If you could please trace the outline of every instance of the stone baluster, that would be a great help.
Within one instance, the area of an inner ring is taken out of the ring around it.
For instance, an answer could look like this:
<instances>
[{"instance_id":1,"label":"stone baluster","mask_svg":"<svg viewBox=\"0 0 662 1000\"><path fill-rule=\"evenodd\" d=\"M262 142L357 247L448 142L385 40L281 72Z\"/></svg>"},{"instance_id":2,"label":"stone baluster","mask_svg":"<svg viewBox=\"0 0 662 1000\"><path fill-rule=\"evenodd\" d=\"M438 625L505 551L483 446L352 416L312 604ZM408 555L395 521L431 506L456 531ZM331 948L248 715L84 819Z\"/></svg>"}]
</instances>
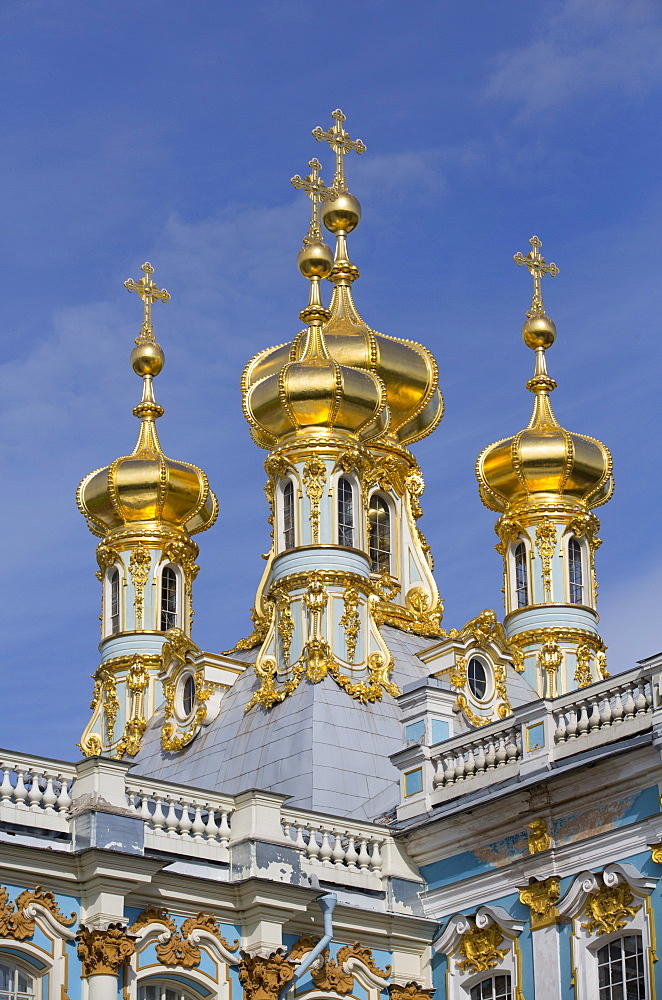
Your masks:
<instances>
[{"instance_id":1,"label":"stone baluster","mask_svg":"<svg viewBox=\"0 0 662 1000\"><path fill-rule=\"evenodd\" d=\"M14 787L10 779L10 775L13 770L7 764L3 764L3 779L0 785L0 800L3 804L11 802L14 792Z\"/></svg>"},{"instance_id":2,"label":"stone baluster","mask_svg":"<svg viewBox=\"0 0 662 1000\"><path fill-rule=\"evenodd\" d=\"M443 774L444 785L449 786L455 782L456 776L455 760L453 756L451 754L445 758L444 765L444 776Z\"/></svg>"},{"instance_id":3,"label":"stone baluster","mask_svg":"<svg viewBox=\"0 0 662 1000\"><path fill-rule=\"evenodd\" d=\"M613 724L615 725L620 724L623 720L625 712L622 701L622 688L618 687L615 692L614 703L612 709Z\"/></svg>"},{"instance_id":4,"label":"stone baluster","mask_svg":"<svg viewBox=\"0 0 662 1000\"><path fill-rule=\"evenodd\" d=\"M227 846L229 842L231 833L230 820L230 810L226 808L221 808L221 818L219 828L219 839L222 846Z\"/></svg>"},{"instance_id":5,"label":"stone baluster","mask_svg":"<svg viewBox=\"0 0 662 1000\"><path fill-rule=\"evenodd\" d=\"M486 755L486 771L495 770L497 761L494 740L490 738Z\"/></svg>"},{"instance_id":6,"label":"stone baluster","mask_svg":"<svg viewBox=\"0 0 662 1000\"><path fill-rule=\"evenodd\" d=\"M599 729L601 725L601 722L598 698L594 696L591 700L592 711L589 717L589 732L593 732Z\"/></svg>"},{"instance_id":7,"label":"stone baluster","mask_svg":"<svg viewBox=\"0 0 662 1000\"><path fill-rule=\"evenodd\" d=\"M370 860L370 866L373 871L377 872L381 871L382 865L382 858L380 849L382 841L375 837L372 842L372 848Z\"/></svg>"},{"instance_id":8,"label":"stone baluster","mask_svg":"<svg viewBox=\"0 0 662 1000\"><path fill-rule=\"evenodd\" d=\"M556 726L554 734L554 742L557 744L564 744L567 740L567 732L565 715L563 710L559 710L556 714L555 718Z\"/></svg>"},{"instance_id":9,"label":"stone baluster","mask_svg":"<svg viewBox=\"0 0 662 1000\"><path fill-rule=\"evenodd\" d=\"M28 793L25 783L25 776L26 772L22 767L18 766L15 768L17 775L16 785L14 791L14 797L17 808L28 808L25 803Z\"/></svg>"},{"instance_id":10,"label":"stone baluster","mask_svg":"<svg viewBox=\"0 0 662 1000\"><path fill-rule=\"evenodd\" d=\"M196 803L195 808L194 816L190 833L196 842L200 842L204 840L205 827L205 823L202 817L202 806Z\"/></svg>"},{"instance_id":11,"label":"stone baluster","mask_svg":"<svg viewBox=\"0 0 662 1000\"><path fill-rule=\"evenodd\" d=\"M486 759L484 742L482 739L478 745L475 757L475 771L476 775L480 775L484 773L486 769Z\"/></svg>"},{"instance_id":12,"label":"stone baluster","mask_svg":"<svg viewBox=\"0 0 662 1000\"><path fill-rule=\"evenodd\" d=\"M342 843L342 838L341 831L337 829L333 829L334 843L331 858L335 865L342 865L345 859L345 850Z\"/></svg>"},{"instance_id":13,"label":"stone baluster","mask_svg":"<svg viewBox=\"0 0 662 1000\"><path fill-rule=\"evenodd\" d=\"M613 717L610 694L609 692L603 698L602 707L600 713L600 717L602 728L608 728L612 726Z\"/></svg>"},{"instance_id":14,"label":"stone baluster","mask_svg":"<svg viewBox=\"0 0 662 1000\"><path fill-rule=\"evenodd\" d=\"M319 857L322 863L327 864L331 864L332 853L332 849L329 842L329 835L330 831L326 828L321 828L322 836L322 843L320 847Z\"/></svg>"},{"instance_id":15,"label":"stone baluster","mask_svg":"<svg viewBox=\"0 0 662 1000\"><path fill-rule=\"evenodd\" d=\"M358 858L358 862L360 870L365 870L369 868L370 864L370 855L367 848L367 837L361 836L360 845Z\"/></svg>"},{"instance_id":16,"label":"stone baluster","mask_svg":"<svg viewBox=\"0 0 662 1000\"><path fill-rule=\"evenodd\" d=\"M625 721L634 718L636 711L636 705L633 697L632 690L633 685L629 683L624 688L626 696L623 704Z\"/></svg>"},{"instance_id":17,"label":"stone baluster","mask_svg":"<svg viewBox=\"0 0 662 1000\"><path fill-rule=\"evenodd\" d=\"M317 831L310 826L308 829L309 837L307 847L306 849L309 860L313 861L318 859L320 848L317 839Z\"/></svg>"},{"instance_id":18,"label":"stone baluster","mask_svg":"<svg viewBox=\"0 0 662 1000\"><path fill-rule=\"evenodd\" d=\"M160 796L156 796L154 800L155 802L155 808L152 817L152 825L156 833L165 833L165 815L163 809L164 800Z\"/></svg>"},{"instance_id":19,"label":"stone baluster","mask_svg":"<svg viewBox=\"0 0 662 1000\"><path fill-rule=\"evenodd\" d=\"M358 853L355 846L355 835L350 831L345 831L345 835L347 838L347 846L345 852L345 860L348 867L353 870L357 869Z\"/></svg>"}]
</instances>

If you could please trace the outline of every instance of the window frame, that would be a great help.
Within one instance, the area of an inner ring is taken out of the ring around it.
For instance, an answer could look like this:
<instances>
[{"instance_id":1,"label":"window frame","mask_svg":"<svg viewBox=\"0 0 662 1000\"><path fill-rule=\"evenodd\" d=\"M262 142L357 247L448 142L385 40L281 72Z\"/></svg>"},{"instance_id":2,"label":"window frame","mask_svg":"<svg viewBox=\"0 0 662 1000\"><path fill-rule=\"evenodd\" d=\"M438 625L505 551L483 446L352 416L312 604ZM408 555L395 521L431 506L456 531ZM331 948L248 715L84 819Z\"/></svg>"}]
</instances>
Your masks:
<instances>
[{"instance_id":1,"label":"window frame","mask_svg":"<svg viewBox=\"0 0 662 1000\"><path fill-rule=\"evenodd\" d=\"M107 568L104 577L103 604L103 615L104 637L114 637L122 633L125 621L123 601L123 573L121 567L116 563ZM113 625L113 583L113 579L117 580L117 629Z\"/></svg>"},{"instance_id":2,"label":"window frame","mask_svg":"<svg viewBox=\"0 0 662 1000\"><path fill-rule=\"evenodd\" d=\"M356 501L357 492L355 482L348 474L343 472L335 480L333 494L335 499L334 508L334 532L336 544L345 546L351 548L358 548L360 539L359 530L359 518L356 517L358 508ZM341 511L340 484L345 482L349 487L351 494L351 524L350 528L352 539L350 544L341 539Z\"/></svg>"},{"instance_id":3,"label":"window frame","mask_svg":"<svg viewBox=\"0 0 662 1000\"><path fill-rule=\"evenodd\" d=\"M468 989L468 997L472 1000L514 1000L513 985L513 978L510 971L500 971L490 970L490 973L472 984ZM508 979L507 988L509 994L497 996L493 987L491 996L486 998L480 997L473 998L473 991L477 989L487 982L494 984L498 977L504 977Z\"/></svg>"},{"instance_id":4,"label":"window frame","mask_svg":"<svg viewBox=\"0 0 662 1000\"><path fill-rule=\"evenodd\" d=\"M493 700L495 687L494 676L494 672L490 664L486 658L473 652L470 652L467 661L467 675L466 686L472 699L479 705L484 706L488 704ZM474 692L469 679L469 671L473 660L482 666L485 673L485 691L481 698Z\"/></svg>"},{"instance_id":5,"label":"window frame","mask_svg":"<svg viewBox=\"0 0 662 1000\"><path fill-rule=\"evenodd\" d=\"M278 522L278 552L284 552L290 551L297 547L298 528L297 495L297 485L291 476L285 476L280 482L278 490L277 518ZM286 523L286 491L289 485L291 489L291 504L292 524L288 527ZM291 530L292 545L288 544L288 534Z\"/></svg>"},{"instance_id":6,"label":"window frame","mask_svg":"<svg viewBox=\"0 0 662 1000\"><path fill-rule=\"evenodd\" d=\"M184 592L181 568L175 563L167 561L163 563L159 570L158 581L157 627L157 631L162 632L166 632L170 627L183 628L182 623L183 619L182 614L183 592ZM164 584L164 576L168 570L173 572L175 583L175 611L165 610L163 606ZM170 624L163 628L163 614L174 614L174 623Z\"/></svg>"},{"instance_id":7,"label":"window frame","mask_svg":"<svg viewBox=\"0 0 662 1000\"><path fill-rule=\"evenodd\" d=\"M574 605L585 606L589 604L592 598L590 583L590 575L587 571L588 567L585 540L570 532L565 539L564 550L566 564L565 581L567 602ZM578 586L573 582L572 575L573 558L571 554L571 546L574 542L578 548L580 579L581 601L573 600L573 586Z\"/></svg>"},{"instance_id":8,"label":"window frame","mask_svg":"<svg viewBox=\"0 0 662 1000\"><path fill-rule=\"evenodd\" d=\"M395 559L395 511L390 498L380 491L375 491L369 495L367 517L368 533L366 541L367 552L370 563L371 573L378 575L387 572L389 576L394 576L393 571ZM388 568L375 568L372 556L372 535L370 514L373 509L373 503L376 500L382 501L388 517Z\"/></svg>"},{"instance_id":9,"label":"window frame","mask_svg":"<svg viewBox=\"0 0 662 1000\"><path fill-rule=\"evenodd\" d=\"M509 577L510 611L524 610L534 603L532 587L533 582L531 573L530 542L525 536L519 535L511 544L509 550ZM525 572L525 581L524 585L526 601L522 604L519 603L520 586L518 588L518 551L523 545L524 557L523 567Z\"/></svg>"}]
</instances>

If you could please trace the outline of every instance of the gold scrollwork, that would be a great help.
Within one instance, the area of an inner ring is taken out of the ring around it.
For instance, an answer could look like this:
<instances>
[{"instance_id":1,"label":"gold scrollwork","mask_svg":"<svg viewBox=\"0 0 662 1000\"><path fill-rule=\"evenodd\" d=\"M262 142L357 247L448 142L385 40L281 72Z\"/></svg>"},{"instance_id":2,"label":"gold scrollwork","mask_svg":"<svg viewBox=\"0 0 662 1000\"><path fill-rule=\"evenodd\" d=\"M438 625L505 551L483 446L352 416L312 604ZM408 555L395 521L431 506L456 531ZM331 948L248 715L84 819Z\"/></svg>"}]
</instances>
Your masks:
<instances>
[{"instance_id":1,"label":"gold scrollwork","mask_svg":"<svg viewBox=\"0 0 662 1000\"><path fill-rule=\"evenodd\" d=\"M389 996L389 1000L433 1000L435 989L426 989L415 981L411 981L404 985L396 983L390 984L387 988Z\"/></svg>"},{"instance_id":2,"label":"gold scrollwork","mask_svg":"<svg viewBox=\"0 0 662 1000\"><path fill-rule=\"evenodd\" d=\"M126 927L118 923L110 923L106 929L86 928L83 924L79 928L76 939L78 944L78 955L82 963L82 977L87 978L97 975L105 975L118 976L123 964L135 952L135 944L127 935Z\"/></svg>"},{"instance_id":3,"label":"gold scrollwork","mask_svg":"<svg viewBox=\"0 0 662 1000\"><path fill-rule=\"evenodd\" d=\"M169 677L163 679L162 683L165 700L164 718L161 733L161 742L163 749L169 752L180 750L192 740L205 720L207 712L206 702L211 696L213 689L204 679L204 670L200 667L195 670L195 700L197 708L187 730L182 730L175 722L175 704L177 675L189 659L200 653L199 647L179 628L170 628L165 634L166 641L163 646L163 670L169 672Z\"/></svg>"},{"instance_id":4,"label":"gold scrollwork","mask_svg":"<svg viewBox=\"0 0 662 1000\"><path fill-rule=\"evenodd\" d=\"M371 948L362 946L358 941L352 946L343 946L338 950L337 959L338 963L342 966L350 959L356 959L369 969L372 973L380 978L385 979L389 977L391 973L391 965L387 965L383 970L376 965Z\"/></svg>"},{"instance_id":5,"label":"gold scrollwork","mask_svg":"<svg viewBox=\"0 0 662 1000\"><path fill-rule=\"evenodd\" d=\"M449 679L452 686L459 689L464 688L467 682L467 670L468 662L466 657L456 654L455 657L455 664L450 674Z\"/></svg>"},{"instance_id":6,"label":"gold scrollwork","mask_svg":"<svg viewBox=\"0 0 662 1000\"><path fill-rule=\"evenodd\" d=\"M239 980L244 990L245 1000L277 1000L284 987L293 979L297 966L285 956L282 951L278 949L266 957L258 955L252 956L242 950L241 955L241 962L239 966Z\"/></svg>"},{"instance_id":7,"label":"gold scrollwork","mask_svg":"<svg viewBox=\"0 0 662 1000\"><path fill-rule=\"evenodd\" d=\"M99 569L95 574L98 580L102 582L105 571L113 566L120 561L120 556L117 550L116 550L106 542L102 541L97 547L96 553Z\"/></svg>"},{"instance_id":8,"label":"gold scrollwork","mask_svg":"<svg viewBox=\"0 0 662 1000\"><path fill-rule=\"evenodd\" d=\"M558 914L556 904L560 897L560 878L553 876L543 881L532 881L529 885L518 888L520 902L529 907L531 928L534 930L555 924Z\"/></svg>"},{"instance_id":9,"label":"gold scrollwork","mask_svg":"<svg viewBox=\"0 0 662 1000\"><path fill-rule=\"evenodd\" d=\"M274 604L277 616L276 622L281 641L283 659L284 665L289 665L290 650L295 627L294 621L290 610L291 604L291 600L286 590L282 587L278 587L273 589L269 595Z\"/></svg>"},{"instance_id":10,"label":"gold scrollwork","mask_svg":"<svg viewBox=\"0 0 662 1000\"><path fill-rule=\"evenodd\" d=\"M498 925L493 923L484 928L472 928L466 931L461 937L458 951L460 957L455 958L462 973L484 972L493 968L501 962L507 953L508 949L499 948L505 938Z\"/></svg>"},{"instance_id":11,"label":"gold scrollwork","mask_svg":"<svg viewBox=\"0 0 662 1000\"><path fill-rule=\"evenodd\" d=\"M557 533L556 528L553 522L545 517L539 524L536 530L535 539L542 563L542 570L543 584L546 597L551 599L551 561L555 550L557 539Z\"/></svg>"},{"instance_id":12,"label":"gold scrollwork","mask_svg":"<svg viewBox=\"0 0 662 1000\"><path fill-rule=\"evenodd\" d=\"M71 926L76 920L75 912L68 918L60 911L53 892L43 890L40 885L31 890L27 889L20 893L16 899L15 904L10 901L7 890L0 885L0 937L10 938L21 941L32 937L35 931L35 918L31 915L26 915L26 909L32 904L36 903L48 910L58 923L64 926Z\"/></svg>"},{"instance_id":13,"label":"gold scrollwork","mask_svg":"<svg viewBox=\"0 0 662 1000\"><path fill-rule=\"evenodd\" d=\"M592 655L594 651L591 645L585 641L577 645L576 654L576 670L573 678L580 688L592 684L591 663Z\"/></svg>"},{"instance_id":14,"label":"gold scrollwork","mask_svg":"<svg viewBox=\"0 0 662 1000\"><path fill-rule=\"evenodd\" d=\"M343 593L344 612L340 619L340 624L343 628L345 633L347 649L347 658L349 663L353 663L360 629L360 617L358 611L358 607L360 596L357 586L348 585Z\"/></svg>"},{"instance_id":15,"label":"gold scrollwork","mask_svg":"<svg viewBox=\"0 0 662 1000\"><path fill-rule=\"evenodd\" d=\"M587 899L585 910L589 918L586 923L581 925L588 933L600 935L617 931L625 927L632 917L641 909L641 905L633 906L634 898L631 890L628 884L624 882L613 886L602 886Z\"/></svg>"},{"instance_id":16,"label":"gold scrollwork","mask_svg":"<svg viewBox=\"0 0 662 1000\"><path fill-rule=\"evenodd\" d=\"M140 914L130 928L131 933L138 931L141 927L153 922L158 923L167 928L169 934L165 940L160 940L155 949L157 957L163 965L177 967L192 968L200 964L201 956L200 947L196 942L191 940L192 933L199 928L213 934L228 951L234 951L240 943L237 939L232 946L220 932L218 921L213 915L200 912L195 916L188 917L182 924L181 929L177 931L175 923L167 910L149 906Z\"/></svg>"},{"instance_id":17,"label":"gold scrollwork","mask_svg":"<svg viewBox=\"0 0 662 1000\"><path fill-rule=\"evenodd\" d=\"M312 455L306 460L303 470L303 482L311 507L310 513L311 533L312 544L319 543L320 521L320 502L325 490L326 480L326 467L324 461L316 455Z\"/></svg>"},{"instance_id":18,"label":"gold scrollwork","mask_svg":"<svg viewBox=\"0 0 662 1000\"><path fill-rule=\"evenodd\" d=\"M135 594L134 601L136 616L136 627L139 629L143 627L144 595L144 588L148 578L151 561L150 551L144 544L140 543L133 548L130 559L129 568L133 581Z\"/></svg>"}]
</instances>

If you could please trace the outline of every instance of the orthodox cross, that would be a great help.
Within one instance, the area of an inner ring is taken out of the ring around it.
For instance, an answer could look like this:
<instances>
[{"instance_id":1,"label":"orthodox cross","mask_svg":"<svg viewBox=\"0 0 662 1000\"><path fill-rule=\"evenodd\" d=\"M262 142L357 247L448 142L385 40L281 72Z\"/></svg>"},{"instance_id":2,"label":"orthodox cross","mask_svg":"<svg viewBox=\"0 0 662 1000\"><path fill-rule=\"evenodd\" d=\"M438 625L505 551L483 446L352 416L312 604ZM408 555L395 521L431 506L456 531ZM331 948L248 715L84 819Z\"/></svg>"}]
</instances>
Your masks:
<instances>
[{"instance_id":1,"label":"orthodox cross","mask_svg":"<svg viewBox=\"0 0 662 1000\"><path fill-rule=\"evenodd\" d=\"M319 220L319 207L325 196L335 198L338 194L333 188L329 188L325 185L320 176L321 163L315 158L308 162L312 172L303 180L298 174L291 178L292 185L298 190L304 190L311 199L312 204L311 211L311 220L306 240L322 240L322 235Z\"/></svg>"},{"instance_id":2,"label":"orthodox cross","mask_svg":"<svg viewBox=\"0 0 662 1000\"><path fill-rule=\"evenodd\" d=\"M312 135L319 141L327 141L335 153L336 157L336 167L333 184L333 188L340 192L347 191L344 170L344 155L353 150L360 154L364 153L367 148L361 140L352 140L342 124L347 119L341 110L337 109L331 112L335 122L331 129L325 131L319 126L312 130Z\"/></svg>"},{"instance_id":3,"label":"orthodox cross","mask_svg":"<svg viewBox=\"0 0 662 1000\"><path fill-rule=\"evenodd\" d=\"M536 235L529 240L532 249L525 257L520 251L514 255L513 259L519 266L526 265L533 279L533 296L531 308L526 314L529 318L544 314L544 309L541 291L541 278L545 275L555 276L559 274L559 269L554 262L547 263L544 258L539 252L542 243Z\"/></svg>"},{"instance_id":4,"label":"orthodox cross","mask_svg":"<svg viewBox=\"0 0 662 1000\"><path fill-rule=\"evenodd\" d=\"M152 304L158 300L166 303L171 297L166 289L158 289L151 276L154 272L154 267L147 261L140 269L145 273L139 281L128 279L123 283L129 292L137 292L143 301L144 309L144 315L142 327L138 339L154 340L154 333L152 324L151 313Z\"/></svg>"}]
</instances>

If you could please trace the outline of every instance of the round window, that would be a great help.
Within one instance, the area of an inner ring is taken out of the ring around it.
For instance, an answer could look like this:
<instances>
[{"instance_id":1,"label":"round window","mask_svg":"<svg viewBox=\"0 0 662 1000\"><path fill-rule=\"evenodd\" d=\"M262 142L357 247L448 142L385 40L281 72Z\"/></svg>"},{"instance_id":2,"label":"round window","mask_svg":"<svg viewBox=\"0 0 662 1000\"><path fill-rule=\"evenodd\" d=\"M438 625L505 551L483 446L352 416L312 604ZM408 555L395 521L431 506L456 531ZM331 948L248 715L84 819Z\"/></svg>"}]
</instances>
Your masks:
<instances>
[{"instance_id":1,"label":"round window","mask_svg":"<svg viewBox=\"0 0 662 1000\"><path fill-rule=\"evenodd\" d=\"M476 699L481 700L484 698L487 688L487 671L482 661L476 658L471 658L469 662L467 675L469 688Z\"/></svg>"},{"instance_id":2,"label":"round window","mask_svg":"<svg viewBox=\"0 0 662 1000\"><path fill-rule=\"evenodd\" d=\"M193 674L188 674L183 682L182 693L182 708L184 717L187 718L191 715L195 703L196 691L196 683Z\"/></svg>"}]
</instances>

